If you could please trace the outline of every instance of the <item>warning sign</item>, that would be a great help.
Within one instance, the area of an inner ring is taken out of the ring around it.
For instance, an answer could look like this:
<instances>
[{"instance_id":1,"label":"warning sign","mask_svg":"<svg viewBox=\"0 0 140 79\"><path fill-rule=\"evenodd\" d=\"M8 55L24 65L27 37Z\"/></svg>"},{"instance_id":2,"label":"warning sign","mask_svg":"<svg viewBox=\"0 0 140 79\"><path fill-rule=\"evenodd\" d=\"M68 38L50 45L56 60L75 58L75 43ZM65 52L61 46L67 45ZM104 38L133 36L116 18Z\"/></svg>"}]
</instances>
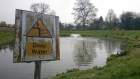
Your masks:
<instances>
[{"instance_id":1,"label":"warning sign","mask_svg":"<svg viewBox=\"0 0 140 79\"><path fill-rule=\"evenodd\" d=\"M46 55L50 55L51 53L51 51L52 47L51 49L52 46L50 42L28 42L27 45L27 55L30 56L37 56Z\"/></svg>"},{"instance_id":2,"label":"warning sign","mask_svg":"<svg viewBox=\"0 0 140 79\"><path fill-rule=\"evenodd\" d=\"M14 36L16 40L14 42L13 62L15 63L26 62L32 61L30 62L39 61L50 61L59 60L60 58L60 51L59 30L59 18L58 16L43 14L33 12L29 11L16 9L15 24L15 36Z\"/></svg>"},{"instance_id":3,"label":"warning sign","mask_svg":"<svg viewBox=\"0 0 140 79\"><path fill-rule=\"evenodd\" d=\"M51 38L52 36L49 32L48 30L41 20L39 19L33 26L29 31L27 34L27 37L38 37Z\"/></svg>"}]
</instances>

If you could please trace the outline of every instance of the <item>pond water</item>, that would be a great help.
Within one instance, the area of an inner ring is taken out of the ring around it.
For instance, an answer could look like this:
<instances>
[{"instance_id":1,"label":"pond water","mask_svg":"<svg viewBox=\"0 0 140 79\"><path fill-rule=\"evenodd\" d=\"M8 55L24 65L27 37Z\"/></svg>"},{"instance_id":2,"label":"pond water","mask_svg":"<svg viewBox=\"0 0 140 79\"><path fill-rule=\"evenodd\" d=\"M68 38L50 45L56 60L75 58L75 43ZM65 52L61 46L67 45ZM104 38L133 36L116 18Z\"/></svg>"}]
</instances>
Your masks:
<instances>
[{"instance_id":1,"label":"pond water","mask_svg":"<svg viewBox=\"0 0 140 79\"><path fill-rule=\"evenodd\" d=\"M71 35L70 37L61 37L60 40L60 53L61 59L57 61L52 61L48 62L44 61L42 62L41 71L41 78L45 78L47 77L49 78L54 76L63 72L66 72L68 68L69 69L78 68L78 69L83 70L87 69L92 68L95 66L99 66L100 67L106 65L106 59L110 54L114 54L118 52L117 51L123 50L125 45L121 42L118 40L106 39L100 38L84 37L84 38L79 35L75 36ZM34 77L34 62L30 63L13 63L13 47L11 46L7 46L0 50L0 78L3 79L33 79Z\"/></svg>"}]
</instances>

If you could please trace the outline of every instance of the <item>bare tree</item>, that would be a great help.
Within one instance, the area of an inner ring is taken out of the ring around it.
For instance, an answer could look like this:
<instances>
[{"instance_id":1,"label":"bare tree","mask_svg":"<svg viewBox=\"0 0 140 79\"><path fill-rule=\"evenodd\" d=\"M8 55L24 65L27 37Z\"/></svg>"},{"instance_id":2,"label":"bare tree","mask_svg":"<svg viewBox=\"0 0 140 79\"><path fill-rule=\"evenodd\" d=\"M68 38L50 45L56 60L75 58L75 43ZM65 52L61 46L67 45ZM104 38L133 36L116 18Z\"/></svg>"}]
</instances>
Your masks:
<instances>
[{"instance_id":1,"label":"bare tree","mask_svg":"<svg viewBox=\"0 0 140 79\"><path fill-rule=\"evenodd\" d=\"M96 7L92 5L94 4L90 3L90 0L77 0L77 2L75 4L74 9L73 7L74 13L71 13L74 15L75 23L79 24L79 22L82 26L84 31L85 29L85 25L94 20L94 16L95 17L98 10L96 9L98 8L94 8Z\"/></svg>"},{"instance_id":2,"label":"bare tree","mask_svg":"<svg viewBox=\"0 0 140 79\"><path fill-rule=\"evenodd\" d=\"M39 7L40 13L47 13L51 10L50 9L49 5L48 5L44 3L39 3Z\"/></svg>"},{"instance_id":3,"label":"bare tree","mask_svg":"<svg viewBox=\"0 0 140 79\"><path fill-rule=\"evenodd\" d=\"M35 12L38 12L38 8L39 4L33 3L32 5L31 3L30 9Z\"/></svg>"},{"instance_id":4,"label":"bare tree","mask_svg":"<svg viewBox=\"0 0 140 79\"><path fill-rule=\"evenodd\" d=\"M51 12L49 5L48 5L44 3L35 3L31 4L30 8L32 11L45 14L46 12L46 14L55 15L55 11L53 9Z\"/></svg>"},{"instance_id":5,"label":"bare tree","mask_svg":"<svg viewBox=\"0 0 140 79\"><path fill-rule=\"evenodd\" d=\"M116 14L115 14L113 9L109 9L109 10L105 19L105 21L109 23L109 29L112 29L114 25L115 27L115 23L116 24L118 20Z\"/></svg>"}]
</instances>

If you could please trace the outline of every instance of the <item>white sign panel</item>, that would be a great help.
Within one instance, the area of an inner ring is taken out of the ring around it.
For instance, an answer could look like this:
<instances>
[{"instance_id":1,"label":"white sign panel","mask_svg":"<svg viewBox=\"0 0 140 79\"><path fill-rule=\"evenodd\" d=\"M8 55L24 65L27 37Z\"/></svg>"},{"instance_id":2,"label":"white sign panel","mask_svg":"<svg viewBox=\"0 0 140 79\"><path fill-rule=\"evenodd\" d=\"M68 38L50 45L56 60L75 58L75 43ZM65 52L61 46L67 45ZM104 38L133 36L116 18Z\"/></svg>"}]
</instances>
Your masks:
<instances>
[{"instance_id":1,"label":"white sign panel","mask_svg":"<svg viewBox=\"0 0 140 79\"><path fill-rule=\"evenodd\" d=\"M51 15L36 13L32 12L23 10L16 10L15 25L15 40L13 58L13 62L16 63L20 62L41 61L45 61L56 60L60 59L59 41L59 18L60 17Z\"/></svg>"}]
</instances>

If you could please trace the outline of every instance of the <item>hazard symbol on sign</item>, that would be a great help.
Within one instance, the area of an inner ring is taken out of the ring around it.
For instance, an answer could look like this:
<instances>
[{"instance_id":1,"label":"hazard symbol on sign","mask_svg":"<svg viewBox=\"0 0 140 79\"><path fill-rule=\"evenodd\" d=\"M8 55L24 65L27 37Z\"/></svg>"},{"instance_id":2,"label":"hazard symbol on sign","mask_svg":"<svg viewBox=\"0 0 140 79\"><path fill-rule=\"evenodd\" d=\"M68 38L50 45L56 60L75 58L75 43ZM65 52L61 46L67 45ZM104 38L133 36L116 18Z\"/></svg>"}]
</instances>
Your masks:
<instances>
[{"instance_id":1,"label":"hazard symbol on sign","mask_svg":"<svg viewBox=\"0 0 140 79\"><path fill-rule=\"evenodd\" d=\"M27 37L39 37L48 38L52 38L52 35L51 35L46 27L40 19L33 25L33 26L29 31L27 34Z\"/></svg>"}]
</instances>

